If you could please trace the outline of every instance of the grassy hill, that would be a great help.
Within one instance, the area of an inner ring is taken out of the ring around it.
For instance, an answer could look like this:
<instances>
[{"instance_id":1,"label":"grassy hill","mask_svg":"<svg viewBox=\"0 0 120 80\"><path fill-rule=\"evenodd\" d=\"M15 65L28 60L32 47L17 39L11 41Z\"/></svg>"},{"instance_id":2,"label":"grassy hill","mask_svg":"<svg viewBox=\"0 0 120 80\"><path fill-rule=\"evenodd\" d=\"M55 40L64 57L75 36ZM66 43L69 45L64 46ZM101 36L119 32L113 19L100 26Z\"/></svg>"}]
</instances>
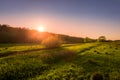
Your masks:
<instances>
[{"instance_id":1,"label":"grassy hill","mask_svg":"<svg viewBox=\"0 0 120 80\"><path fill-rule=\"evenodd\" d=\"M33 44L0 44L0 80L119 80L120 78L120 42L104 42L100 43L86 43L68 44L64 44L59 48L47 49L42 46L43 45Z\"/></svg>"}]
</instances>

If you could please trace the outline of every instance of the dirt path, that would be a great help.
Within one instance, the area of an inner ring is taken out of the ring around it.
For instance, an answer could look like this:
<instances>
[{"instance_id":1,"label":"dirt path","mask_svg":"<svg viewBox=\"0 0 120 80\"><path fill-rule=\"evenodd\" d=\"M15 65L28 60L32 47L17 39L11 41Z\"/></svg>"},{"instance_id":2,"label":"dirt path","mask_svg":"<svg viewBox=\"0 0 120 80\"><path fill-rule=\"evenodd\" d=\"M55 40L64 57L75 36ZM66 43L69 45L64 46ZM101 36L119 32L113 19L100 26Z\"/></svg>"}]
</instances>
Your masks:
<instances>
[{"instance_id":1,"label":"dirt path","mask_svg":"<svg viewBox=\"0 0 120 80\"><path fill-rule=\"evenodd\" d=\"M84 55L85 53L84 52L88 51L94 48L102 45L103 44L97 44L99 45L89 47L89 48L84 49L78 52L78 53L82 53L79 55Z\"/></svg>"}]
</instances>

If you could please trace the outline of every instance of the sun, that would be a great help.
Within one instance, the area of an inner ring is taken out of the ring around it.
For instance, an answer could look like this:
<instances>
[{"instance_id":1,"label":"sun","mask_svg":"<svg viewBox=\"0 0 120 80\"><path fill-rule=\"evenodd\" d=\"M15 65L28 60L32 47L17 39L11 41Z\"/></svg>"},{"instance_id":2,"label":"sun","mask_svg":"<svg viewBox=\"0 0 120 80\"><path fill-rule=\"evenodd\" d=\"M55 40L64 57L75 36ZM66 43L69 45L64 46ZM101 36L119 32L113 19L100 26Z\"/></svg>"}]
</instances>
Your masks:
<instances>
[{"instance_id":1,"label":"sun","mask_svg":"<svg viewBox=\"0 0 120 80\"><path fill-rule=\"evenodd\" d=\"M38 31L42 32L46 31L45 30L44 26L39 26L38 29Z\"/></svg>"}]
</instances>

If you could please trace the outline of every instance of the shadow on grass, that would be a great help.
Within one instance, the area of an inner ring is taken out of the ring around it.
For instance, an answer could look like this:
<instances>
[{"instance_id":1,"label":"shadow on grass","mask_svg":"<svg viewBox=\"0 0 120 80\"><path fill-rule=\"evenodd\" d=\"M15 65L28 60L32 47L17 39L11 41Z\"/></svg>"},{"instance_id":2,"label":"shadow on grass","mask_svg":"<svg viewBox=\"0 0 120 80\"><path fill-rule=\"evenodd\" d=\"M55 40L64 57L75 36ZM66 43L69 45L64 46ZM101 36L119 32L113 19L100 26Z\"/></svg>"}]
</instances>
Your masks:
<instances>
[{"instance_id":1,"label":"shadow on grass","mask_svg":"<svg viewBox=\"0 0 120 80\"><path fill-rule=\"evenodd\" d=\"M60 62L61 61L70 61L74 59L76 57L77 53L75 51L63 48L64 47L59 47L61 48L57 48L46 50L45 49L45 54L43 54L42 53L41 58L43 62L51 64Z\"/></svg>"}]
</instances>

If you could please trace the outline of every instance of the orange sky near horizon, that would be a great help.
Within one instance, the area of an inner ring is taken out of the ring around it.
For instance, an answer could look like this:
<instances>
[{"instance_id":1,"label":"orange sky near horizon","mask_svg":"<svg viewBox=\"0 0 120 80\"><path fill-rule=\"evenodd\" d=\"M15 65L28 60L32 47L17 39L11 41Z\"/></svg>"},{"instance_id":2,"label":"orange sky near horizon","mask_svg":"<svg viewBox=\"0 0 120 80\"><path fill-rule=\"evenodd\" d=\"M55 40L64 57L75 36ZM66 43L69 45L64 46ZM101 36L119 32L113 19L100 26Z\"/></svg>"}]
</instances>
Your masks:
<instances>
[{"instance_id":1,"label":"orange sky near horizon","mask_svg":"<svg viewBox=\"0 0 120 80\"><path fill-rule=\"evenodd\" d=\"M23 17L19 16L20 17L8 17L10 18L6 20L6 19L1 21L1 23L11 25L9 26L20 27L24 27L32 29L36 29L37 31L38 27L38 26L43 25L45 27L45 31L50 32L61 34L69 35L79 37L88 37L96 39L100 36L103 35L101 36L106 36L108 40L109 39L113 39L111 40L120 39L119 30L120 29L116 29L118 28L116 27L120 25L110 22L110 21L108 22L100 20L98 21L93 20L93 22L91 19L91 21L84 18L85 19L73 18L68 18L70 17L63 19L63 17L47 16L43 17L45 16L41 16L39 17L35 16L31 17L30 15L26 16L25 16L24 20ZM114 33L113 26L116 26L114 27L116 31ZM12 19L14 20L11 20Z\"/></svg>"}]
</instances>

